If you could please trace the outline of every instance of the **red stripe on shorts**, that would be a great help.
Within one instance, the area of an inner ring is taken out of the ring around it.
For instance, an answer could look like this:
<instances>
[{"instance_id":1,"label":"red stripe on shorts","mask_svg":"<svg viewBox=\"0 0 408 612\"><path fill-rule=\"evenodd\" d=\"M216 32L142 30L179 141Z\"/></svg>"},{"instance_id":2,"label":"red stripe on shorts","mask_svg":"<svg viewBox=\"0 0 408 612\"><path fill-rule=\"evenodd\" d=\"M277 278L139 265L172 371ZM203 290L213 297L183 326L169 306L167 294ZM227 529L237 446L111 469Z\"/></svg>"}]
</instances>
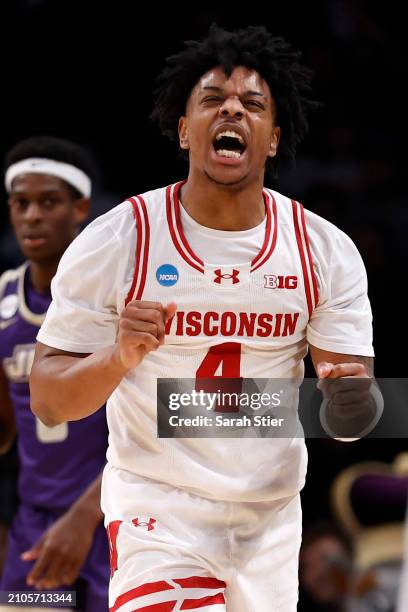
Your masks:
<instances>
[{"instance_id":1,"label":"red stripe on shorts","mask_svg":"<svg viewBox=\"0 0 408 612\"><path fill-rule=\"evenodd\" d=\"M175 604L178 602L176 601L172 601L170 602L163 602L158 604L154 604L140 608L139 608L133 612L173 612Z\"/></svg>"},{"instance_id":2,"label":"red stripe on shorts","mask_svg":"<svg viewBox=\"0 0 408 612\"><path fill-rule=\"evenodd\" d=\"M117 598L110 612L115 612L122 606L132 600L143 596L168 590L175 590L175 587L165 581L160 581L145 584L130 590ZM221 588L226 589L226 583L214 577L202 576L194 576L185 578L172 580L182 588L217 589ZM207 606L225 602L223 593L216 594L197 599L186 599L182 605L181 610L196 609ZM172 611L176 601L171 601L146 606L137 610L149 612L163 612ZM174 598L174 592L168 595Z\"/></svg>"},{"instance_id":3,"label":"red stripe on shorts","mask_svg":"<svg viewBox=\"0 0 408 612\"><path fill-rule=\"evenodd\" d=\"M174 590L173 586L164 581L156 581L158 582L147 583L135 588L128 591L117 598L114 604L110 609L110 612L115 612L123 605L129 601L147 595L168 590Z\"/></svg>"},{"instance_id":4,"label":"red stripe on shorts","mask_svg":"<svg viewBox=\"0 0 408 612\"><path fill-rule=\"evenodd\" d=\"M218 594L211 596L204 597L199 599L185 599L179 610L188 610L197 609L218 604L225 604L225 599L223 593L218 593Z\"/></svg>"},{"instance_id":5,"label":"red stripe on shorts","mask_svg":"<svg viewBox=\"0 0 408 612\"><path fill-rule=\"evenodd\" d=\"M222 588L226 588L226 584L225 582L213 577L197 576L187 577L189 578L178 579L174 579L173 582L177 583L183 588L206 588L213 589Z\"/></svg>"}]
</instances>

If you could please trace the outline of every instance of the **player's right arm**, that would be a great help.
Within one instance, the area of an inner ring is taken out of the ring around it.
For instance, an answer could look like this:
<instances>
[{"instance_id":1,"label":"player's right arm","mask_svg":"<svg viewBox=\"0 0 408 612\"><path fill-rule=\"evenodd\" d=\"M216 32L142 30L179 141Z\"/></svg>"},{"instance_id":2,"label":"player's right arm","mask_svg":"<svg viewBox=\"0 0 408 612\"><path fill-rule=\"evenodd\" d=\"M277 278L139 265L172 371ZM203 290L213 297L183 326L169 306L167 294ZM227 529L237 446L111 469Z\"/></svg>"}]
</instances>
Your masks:
<instances>
[{"instance_id":1,"label":"player's right arm","mask_svg":"<svg viewBox=\"0 0 408 612\"><path fill-rule=\"evenodd\" d=\"M91 354L77 353L60 350L41 343L37 344L35 356L30 378L31 409L47 426L53 426L62 422L81 419L97 411L107 400L129 370L138 366L146 354L163 344L165 335L164 328L166 321L175 314L176 304L171 303L165 307L160 303L145 301L133 301L126 306L120 316L117 341L114 345L100 349Z\"/></svg>"},{"instance_id":2,"label":"player's right arm","mask_svg":"<svg viewBox=\"0 0 408 612\"><path fill-rule=\"evenodd\" d=\"M8 389L8 381L2 366L0 365L0 454L6 453L10 448L16 436L16 426L14 412Z\"/></svg>"},{"instance_id":3,"label":"player's right arm","mask_svg":"<svg viewBox=\"0 0 408 612\"><path fill-rule=\"evenodd\" d=\"M164 306L158 303L132 299L140 281L139 271L143 269L141 255L146 251L137 248L137 238L143 234L143 228L137 229L131 203L125 202L95 220L80 233L67 249L61 259L51 286L53 300L37 337L38 344L30 379L32 410L45 424L51 426L64 422L83 418L97 411L107 400L129 370L138 366L147 353L158 348L164 341L164 326L166 318L174 313L175 305Z\"/></svg>"}]
</instances>

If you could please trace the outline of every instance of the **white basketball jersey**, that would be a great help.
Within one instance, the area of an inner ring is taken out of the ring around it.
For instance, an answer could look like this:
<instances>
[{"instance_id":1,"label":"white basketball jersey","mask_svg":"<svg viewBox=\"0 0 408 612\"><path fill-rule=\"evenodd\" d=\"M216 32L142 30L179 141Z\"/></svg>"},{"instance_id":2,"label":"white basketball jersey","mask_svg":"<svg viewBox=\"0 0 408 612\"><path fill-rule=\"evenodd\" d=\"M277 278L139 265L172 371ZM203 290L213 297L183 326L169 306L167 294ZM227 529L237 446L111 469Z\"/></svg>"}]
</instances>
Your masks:
<instances>
[{"instance_id":1,"label":"white basketball jersey","mask_svg":"<svg viewBox=\"0 0 408 612\"><path fill-rule=\"evenodd\" d=\"M149 477L181 486L210 497L249 500L279 498L295 493L302 486L306 468L306 454L303 439L156 439L156 378L210 378L214 376L233 378L302 378L306 349L305 329L316 300L317 285L314 277L302 208L299 204L265 190L266 224L264 242L253 262L239 263L239 249L236 265L208 264L191 249L184 235L180 218L180 183L169 188L131 199L138 230L135 276L127 300L138 299L177 303L177 313L167 325L165 346L149 354L111 397L108 413L111 441L108 458L115 464ZM138 405L129 411L129 392ZM139 448L129 446L130 435Z\"/></svg>"},{"instance_id":2,"label":"white basketball jersey","mask_svg":"<svg viewBox=\"0 0 408 612\"><path fill-rule=\"evenodd\" d=\"M67 351L91 352L115 342L120 312L130 300L150 300L164 304L175 301L178 311L167 324L165 344L155 351L148 353L140 365L125 376L108 401L109 446L108 461L117 468L192 491L205 497L228 500L271 500L293 495L303 486L306 469L306 450L301 434L290 438L201 438L157 438L156 386L158 378L303 378L303 359L307 351L307 339L319 347L340 352L371 355L371 313L366 293L365 271L357 251L349 238L328 222L309 212L306 217L313 227L313 244L309 243L303 206L267 188L263 191L266 213L265 236L257 254L251 262L242 263L237 243L237 264L206 263L204 253L194 253L183 232L179 196L182 183L131 198L92 223L74 242L63 257L52 287L54 300L38 338L41 342Z\"/></svg>"}]
</instances>

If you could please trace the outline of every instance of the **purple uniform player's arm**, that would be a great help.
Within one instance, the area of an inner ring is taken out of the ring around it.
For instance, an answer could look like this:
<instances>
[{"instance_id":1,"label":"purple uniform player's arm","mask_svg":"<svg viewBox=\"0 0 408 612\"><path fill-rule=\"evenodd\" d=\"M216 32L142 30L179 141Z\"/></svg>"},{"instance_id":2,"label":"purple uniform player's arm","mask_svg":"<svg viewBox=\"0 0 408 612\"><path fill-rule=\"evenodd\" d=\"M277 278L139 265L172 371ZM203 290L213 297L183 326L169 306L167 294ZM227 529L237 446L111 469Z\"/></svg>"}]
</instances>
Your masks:
<instances>
[{"instance_id":1,"label":"purple uniform player's arm","mask_svg":"<svg viewBox=\"0 0 408 612\"><path fill-rule=\"evenodd\" d=\"M87 489L72 505L67 512L58 519L41 537L32 548L24 552L21 558L25 561L36 561L27 577L27 584L38 589L47 588L56 588L62 585L70 585L75 582L91 548L95 530L104 517L100 508L101 474L91 484Z\"/></svg>"},{"instance_id":2,"label":"purple uniform player's arm","mask_svg":"<svg viewBox=\"0 0 408 612\"><path fill-rule=\"evenodd\" d=\"M93 540L95 529L102 520L103 516L100 507L101 474L89 486L85 491L71 506L68 511L53 524L42 536L31 549L22 554L22 560L35 562L27 577L27 584L39 588L56 588L64 584L69 585L75 581L88 554ZM16 435L16 426L13 408L9 393L9 384L1 364L0 365L0 454L8 451Z\"/></svg>"},{"instance_id":3,"label":"purple uniform player's arm","mask_svg":"<svg viewBox=\"0 0 408 612\"><path fill-rule=\"evenodd\" d=\"M0 454L3 454L7 452L11 446L16 436L16 426L13 407L11 401L8 390L8 380L0 363Z\"/></svg>"}]
</instances>

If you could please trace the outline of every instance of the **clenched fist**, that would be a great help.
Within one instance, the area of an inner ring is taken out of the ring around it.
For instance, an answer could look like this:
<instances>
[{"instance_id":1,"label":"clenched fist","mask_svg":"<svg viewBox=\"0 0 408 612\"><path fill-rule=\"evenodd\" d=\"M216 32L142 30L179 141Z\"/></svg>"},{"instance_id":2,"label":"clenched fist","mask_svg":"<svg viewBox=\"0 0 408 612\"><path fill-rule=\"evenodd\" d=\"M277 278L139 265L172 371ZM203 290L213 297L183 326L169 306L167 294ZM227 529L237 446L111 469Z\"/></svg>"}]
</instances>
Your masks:
<instances>
[{"instance_id":1,"label":"clenched fist","mask_svg":"<svg viewBox=\"0 0 408 612\"><path fill-rule=\"evenodd\" d=\"M322 426L328 434L336 439L344 441L351 441L361 438L374 429L382 415L383 407L383 400L380 392L374 381L369 375L364 364L357 362L351 362L335 364L322 362L316 365L319 381L317 385L325 398L320 411L320 418Z\"/></svg>"},{"instance_id":2,"label":"clenched fist","mask_svg":"<svg viewBox=\"0 0 408 612\"><path fill-rule=\"evenodd\" d=\"M165 337L165 324L175 314L177 307L175 303L170 303L166 306L156 302L136 300L129 303L125 308L120 316L116 355L122 366L128 369L134 368L142 361L146 354L158 348L164 343Z\"/></svg>"}]
</instances>

